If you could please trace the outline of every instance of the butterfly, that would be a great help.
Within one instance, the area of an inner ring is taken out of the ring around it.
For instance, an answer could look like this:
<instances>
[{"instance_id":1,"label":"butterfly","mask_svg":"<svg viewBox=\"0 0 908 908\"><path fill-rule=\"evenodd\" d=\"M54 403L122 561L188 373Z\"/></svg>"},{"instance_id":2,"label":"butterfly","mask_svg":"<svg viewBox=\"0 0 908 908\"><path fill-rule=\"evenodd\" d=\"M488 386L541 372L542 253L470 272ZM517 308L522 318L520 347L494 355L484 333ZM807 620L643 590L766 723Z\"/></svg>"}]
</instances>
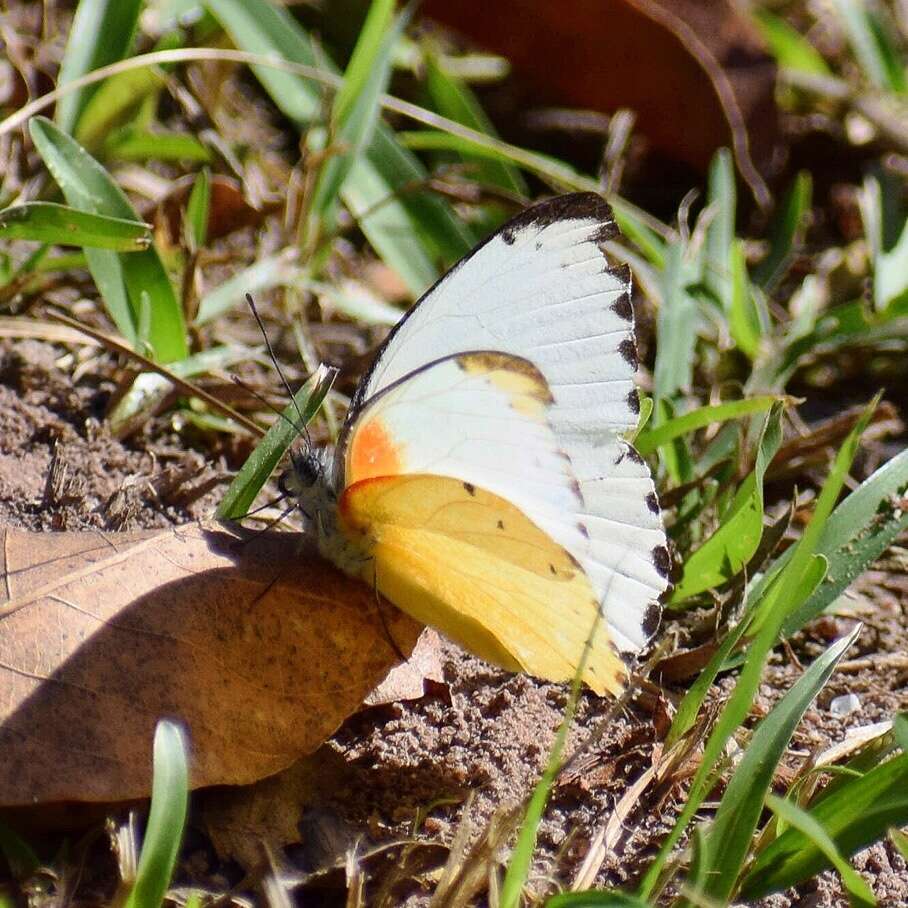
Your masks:
<instances>
[{"instance_id":1,"label":"butterfly","mask_svg":"<svg viewBox=\"0 0 908 908\"><path fill-rule=\"evenodd\" d=\"M504 668L559 682L573 677L587 648L582 679L595 693L618 693L625 685L628 670L622 655L641 652L655 631L660 615L658 600L667 587L670 560L653 481L646 464L623 435L635 427L639 406L634 380L637 364L629 268L608 263L602 244L618 235L610 207L595 193L561 196L531 207L505 224L442 277L392 329L354 394L336 449L298 453L282 485L297 497L323 556L423 623L434 626L473 654Z\"/></svg>"}]
</instances>

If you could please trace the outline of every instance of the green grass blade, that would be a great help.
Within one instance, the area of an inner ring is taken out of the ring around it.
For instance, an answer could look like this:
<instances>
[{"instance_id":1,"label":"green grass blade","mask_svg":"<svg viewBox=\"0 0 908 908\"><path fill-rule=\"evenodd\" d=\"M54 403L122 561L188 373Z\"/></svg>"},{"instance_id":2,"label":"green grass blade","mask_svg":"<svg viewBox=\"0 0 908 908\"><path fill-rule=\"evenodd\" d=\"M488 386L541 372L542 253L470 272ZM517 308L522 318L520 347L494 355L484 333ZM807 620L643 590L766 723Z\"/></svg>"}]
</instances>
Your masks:
<instances>
[{"instance_id":1,"label":"green grass blade","mask_svg":"<svg viewBox=\"0 0 908 908\"><path fill-rule=\"evenodd\" d=\"M761 340L768 327L769 320L764 308L759 307L757 291L751 286L747 268L743 241L735 240L731 247L727 263L731 273L731 295L728 314L729 330L738 348L752 361L758 358L761 348Z\"/></svg>"},{"instance_id":2,"label":"green grass blade","mask_svg":"<svg viewBox=\"0 0 908 908\"><path fill-rule=\"evenodd\" d=\"M766 256L753 270L753 282L766 290L771 289L784 274L795 248L796 243L806 223L806 217L810 210L812 194L812 180L809 172L801 171L794 180L771 224L769 235L769 250Z\"/></svg>"},{"instance_id":3,"label":"green grass blade","mask_svg":"<svg viewBox=\"0 0 908 908\"><path fill-rule=\"evenodd\" d=\"M704 888L707 865L705 861L706 836L702 824L693 829L690 838L690 850L691 856L687 876L680 887L682 897L681 905L686 906L690 904L689 899L693 899L696 905L704 904L702 893Z\"/></svg>"},{"instance_id":4,"label":"green grass blade","mask_svg":"<svg viewBox=\"0 0 908 908\"><path fill-rule=\"evenodd\" d=\"M548 899L545 904L545 908L651 908L649 903L631 894L615 890L590 890L583 892L560 893Z\"/></svg>"},{"instance_id":5,"label":"green grass blade","mask_svg":"<svg viewBox=\"0 0 908 908\"><path fill-rule=\"evenodd\" d=\"M86 249L85 253L92 274L109 314L119 329L131 344L137 344L142 294L146 292L152 306L149 339L155 360L164 363L184 358L188 350L182 310L163 264L155 248L151 247L144 251L123 255L104 249ZM29 123L32 138L46 165L71 206L91 213L134 221L139 220L127 198L102 166L77 143L48 120L36 116Z\"/></svg>"},{"instance_id":6,"label":"green grass blade","mask_svg":"<svg viewBox=\"0 0 908 908\"><path fill-rule=\"evenodd\" d=\"M187 203L184 225L184 231L190 250L194 252L204 247L207 241L207 235L211 200L210 171L206 166L197 175Z\"/></svg>"},{"instance_id":7,"label":"green grass blade","mask_svg":"<svg viewBox=\"0 0 908 908\"><path fill-rule=\"evenodd\" d=\"M661 462L674 485L681 485L692 480L694 476L694 465L688 443L688 439L682 435L661 446ZM673 420L674 407L671 401L653 397L653 422L657 427Z\"/></svg>"},{"instance_id":8,"label":"green grass blade","mask_svg":"<svg viewBox=\"0 0 908 908\"><path fill-rule=\"evenodd\" d=\"M682 699L666 738L666 748L671 747L693 727L715 679L723 669L748 628L750 614L748 611L733 628L727 632L719 647Z\"/></svg>"},{"instance_id":9,"label":"green grass blade","mask_svg":"<svg viewBox=\"0 0 908 908\"><path fill-rule=\"evenodd\" d=\"M652 397L638 390L639 404L639 411L637 415L637 424L634 429L625 434L625 439L636 447L636 441L644 432L654 411L654 403Z\"/></svg>"},{"instance_id":10,"label":"green grass blade","mask_svg":"<svg viewBox=\"0 0 908 908\"><path fill-rule=\"evenodd\" d=\"M164 74L156 67L145 67L140 69L128 70L106 80L99 87L80 115L74 138L91 153L96 153L105 147L105 141L111 133L131 122L146 100L157 95L165 84Z\"/></svg>"},{"instance_id":11,"label":"green grass blade","mask_svg":"<svg viewBox=\"0 0 908 908\"><path fill-rule=\"evenodd\" d=\"M900 55L892 48L897 42L889 38L881 20L871 14L864 0L834 0L833 4L860 66L868 80L879 88L896 93L905 91L905 77L903 65L893 66L893 60L898 60Z\"/></svg>"},{"instance_id":12,"label":"green grass blade","mask_svg":"<svg viewBox=\"0 0 908 908\"><path fill-rule=\"evenodd\" d=\"M316 66L324 62L310 39L286 8L261 0L205 0L204 5L225 30L238 48L251 53L276 56L297 63ZM324 89L291 73L270 67L252 66L253 72L280 110L292 121L301 125L308 125L318 120L325 108Z\"/></svg>"},{"instance_id":13,"label":"green grass blade","mask_svg":"<svg viewBox=\"0 0 908 908\"><path fill-rule=\"evenodd\" d=\"M394 19L395 0L373 0L347 69L343 86L336 95L331 120L331 142L338 150L327 158L316 181L310 212L317 233L334 225L333 212L341 189L357 159L361 157L373 134L381 114L380 100L386 89L390 76L393 51L408 18L405 12Z\"/></svg>"},{"instance_id":14,"label":"green grass blade","mask_svg":"<svg viewBox=\"0 0 908 908\"><path fill-rule=\"evenodd\" d=\"M613 214L621 232L627 240L634 244L654 267L660 270L665 268L668 245L663 238L637 215L638 209L626 204L621 198L611 197L609 201L612 206Z\"/></svg>"},{"instance_id":15,"label":"green grass blade","mask_svg":"<svg viewBox=\"0 0 908 908\"><path fill-rule=\"evenodd\" d=\"M874 38L889 90L895 94L904 95L908 89L908 77L903 49L904 41L891 17L885 9L868 9L869 26Z\"/></svg>"},{"instance_id":16,"label":"green grass blade","mask_svg":"<svg viewBox=\"0 0 908 908\"><path fill-rule=\"evenodd\" d=\"M876 906L877 902L870 887L840 853L834 842L823 827L815 818L792 802L771 794L767 799L767 804L776 816L781 819L789 826L803 834L825 857L840 875L852 908L869 908Z\"/></svg>"},{"instance_id":17,"label":"green grass blade","mask_svg":"<svg viewBox=\"0 0 908 908\"><path fill-rule=\"evenodd\" d=\"M690 386L697 335L697 314L696 301L689 291L689 269L684 260L685 249L681 243L676 243L667 249L663 277L663 300L657 317L657 328L658 342L654 374L654 396L657 400L670 398Z\"/></svg>"},{"instance_id":18,"label":"green grass blade","mask_svg":"<svg viewBox=\"0 0 908 908\"><path fill-rule=\"evenodd\" d=\"M763 38L780 67L822 76L831 76L831 72L820 52L803 36L783 19L766 9L753 10L753 19Z\"/></svg>"},{"instance_id":19,"label":"green grass blade","mask_svg":"<svg viewBox=\"0 0 908 908\"><path fill-rule=\"evenodd\" d=\"M444 116L479 132L495 136L494 127L469 87L447 73L434 53L428 51L425 56L425 85L435 109ZM527 187L518 169L499 157L492 157L465 150L460 153L463 160L471 164L471 177L481 184L498 187L518 196L527 197Z\"/></svg>"},{"instance_id":20,"label":"green grass blade","mask_svg":"<svg viewBox=\"0 0 908 908\"><path fill-rule=\"evenodd\" d=\"M324 283L304 280L303 285L308 289L317 294L323 303L327 303L330 311L338 313L360 324L369 325L381 325L392 327L399 322L404 313L402 309L388 303L361 283L354 280L342 280L336 283Z\"/></svg>"},{"instance_id":21,"label":"green grass blade","mask_svg":"<svg viewBox=\"0 0 908 908\"><path fill-rule=\"evenodd\" d=\"M897 243L890 249L883 251L877 260L874 275L874 300L886 314L895 316L905 314L908 301L908 218L903 222L903 230Z\"/></svg>"},{"instance_id":22,"label":"green grass blade","mask_svg":"<svg viewBox=\"0 0 908 908\"><path fill-rule=\"evenodd\" d=\"M908 835L894 827L888 830L888 837L904 861L908 862Z\"/></svg>"},{"instance_id":23,"label":"green grass blade","mask_svg":"<svg viewBox=\"0 0 908 908\"><path fill-rule=\"evenodd\" d=\"M401 276L415 297L420 294L438 278L437 262L453 263L470 250L476 240L447 203L425 188L429 176L418 160L395 140L393 132L380 122L363 157L356 160L340 195L380 257ZM309 37L287 11L262 0L207 0L206 5L238 47L247 51L279 56L298 63L317 65L324 62L324 55L317 55ZM317 120L324 107L321 89L303 78L260 66L254 71L279 109L299 126L307 127Z\"/></svg>"},{"instance_id":24,"label":"green grass blade","mask_svg":"<svg viewBox=\"0 0 908 908\"><path fill-rule=\"evenodd\" d=\"M908 713L904 712L897 715L893 722L893 733L897 746L904 752L908 753Z\"/></svg>"},{"instance_id":25,"label":"green grass blade","mask_svg":"<svg viewBox=\"0 0 908 908\"><path fill-rule=\"evenodd\" d=\"M732 156L728 149L722 148L716 152L710 165L708 180L707 206L712 212L712 218L706 231L704 283L726 313L731 310L732 292L732 273L730 257L735 239L736 199L735 171Z\"/></svg>"},{"instance_id":26,"label":"green grass blade","mask_svg":"<svg viewBox=\"0 0 908 908\"><path fill-rule=\"evenodd\" d=\"M121 397L108 417L111 433L122 436L128 434L134 424L143 422L147 413L155 409L173 390L174 384L166 375L151 371L138 374L127 392ZM250 358L249 349L226 346L210 348L167 365L167 370L178 378L187 379L202 374L226 370L238 363Z\"/></svg>"},{"instance_id":27,"label":"green grass blade","mask_svg":"<svg viewBox=\"0 0 908 908\"><path fill-rule=\"evenodd\" d=\"M131 48L137 27L139 14L143 4L142 0L80 0L71 27L58 78L58 86L62 86L91 71L124 58ZM89 99L97 90L99 86L91 86L72 93L60 99L56 107L55 121L64 132L73 134L82 111Z\"/></svg>"},{"instance_id":28,"label":"green grass blade","mask_svg":"<svg viewBox=\"0 0 908 908\"><path fill-rule=\"evenodd\" d=\"M861 574L870 567L899 536L908 530L908 513L896 504L908 491L908 451L903 451L878 470L840 504L829 519L816 549L829 560L829 573L813 595L794 611L783 626L783 635L790 636L824 611Z\"/></svg>"},{"instance_id":29,"label":"green grass blade","mask_svg":"<svg viewBox=\"0 0 908 908\"><path fill-rule=\"evenodd\" d=\"M499 899L499 908L518 908L522 903L522 893L528 879L540 823L548 799L562 766L562 757L570 728L573 722L582 687L582 679L589 655L592 642L599 628L601 614L597 614L572 681L571 689L563 717L550 752L546 767L531 796L502 884Z\"/></svg>"},{"instance_id":30,"label":"green grass blade","mask_svg":"<svg viewBox=\"0 0 908 908\"><path fill-rule=\"evenodd\" d=\"M803 602L804 592L809 586L810 570L819 538L843 486L863 432L876 406L876 399L867 409L838 452L833 466L820 494L813 514L787 565L767 589L762 601L753 604L748 635L756 634L750 645L734 690L723 708L705 745L700 765L689 790L687 801L673 828L641 881L638 895L648 899L657 887L666 861L709 791L712 775L722 756L726 743L745 719L758 689L766 659L776 643L785 620ZM738 627L748 621L745 616Z\"/></svg>"},{"instance_id":31,"label":"green grass blade","mask_svg":"<svg viewBox=\"0 0 908 908\"><path fill-rule=\"evenodd\" d=\"M477 239L469 226L456 215L449 204L426 187L429 181L428 173L418 159L398 143L393 132L382 123L377 128L364 158L357 160L342 191L343 200L372 246L385 262L398 273L415 296L419 296L433 283L439 272L436 262L452 264L470 252Z\"/></svg>"},{"instance_id":32,"label":"green grass blade","mask_svg":"<svg viewBox=\"0 0 908 908\"><path fill-rule=\"evenodd\" d=\"M338 371L325 366L321 366L298 391L279 419L275 421L234 479L218 507L217 516L221 519L239 519L246 515L259 492L287 450L321 405Z\"/></svg>"},{"instance_id":33,"label":"green grass blade","mask_svg":"<svg viewBox=\"0 0 908 908\"><path fill-rule=\"evenodd\" d=\"M738 489L732 503L719 528L696 550L686 559L682 576L672 593L670 601L676 603L711 588L719 586L738 574L748 563L758 548L763 532L763 476L781 444L781 404L776 404L766 417L758 443L755 467Z\"/></svg>"},{"instance_id":34,"label":"green grass blade","mask_svg":"<svg viewBox=\"0 0 908 908\"><path fill-rule=\"evenodd\" d=\"M195 325L203 325L209 323L237 306L245 305L245 294L256 295L273 287L293 285L302 279L303 271L296 263L295 258L282 254L262 259L251 266L239 271L226 281L205 294L200 301Z\"/></svg>"},{"instance_id":35,"label":"green grass blade","mask_svg":"<svg viewBox=\"0 0 908 908\"><path fill-rule=\"evenodd\" d=\"M403 24L407 21L406 15L399 17L396 26L394 15L396 0L373 0L369 7L344 75L344 83L334 99L332 118L336 124L342 124L353 117L356 107L360 105L362 96L383 92L388 80L388 68L390 64L390 52L400 35ZM377 106L377 100L371 100L368 107ZM374 83L377 79L379 87L376 93Z\"/></svg>"},{"instance_id":36,"label":"green grass blade","mask_svg":"<svg viewBox=\"0 0 908 908\"><path fill-rule=\"evenodd\" d=\"M814 551L836 567L807 600L795 605L785 620L782 630L787 635L794 633L831 603L846 587L880 555L908 522L904 513L892 501L893 496L903 495L908 488L908 452L903 451L883 466L842 502L822 526ZM797 545L779 557L753 586L748 595L748 603L762 600L767 594L767 589L779 576L790 568L791 559L799 552ZM838 469L841 459L849 455L843 446L839 451L833 470ZM853 432L845 443L852 451L856 442Z\"/></svg>"},{"instance_id":37,"label":"green grass blade","mask_svg":"<svg viewBox=\"0 0 908 908\"><path fill-rule=\"evenodd\" d=\"M584 669L588 651L585 647L583 657L575 675L569 699L544 771L531 796L502 884L499 900L499 908L518 908L522 903L523 890L529 876L539 828L548 798L554 785L561 767L561 759L576 709L581 687L581 679ZM597 631L595 625L591 635Z\"/></svg>"},{"instance_id":38,"label":"green grass blade","mask_svg":"<svg viewBox=\"0 0 908 908\"><path fill-rule=\"evenodd\" d=\"M796 593L808 562L813 555L817 553L833 509L860 443L860 439L881 397L881 391L867 407L854 428L836 454L832 468L820 495L811 520L789 558L783 562L778 574L780 595L773 598L768 589L766 598L775 606L780 598L787 600L788 604L779 631L784 629L808 599L796 598ZM765 604L754 618L753 631L758 630L769 617L771 610ZM861 526L852 526L851 530L856 536Z\"/></svg>"},{"instance_id":39,"label":"green grass blade","mask_svg":"<svg viewBox=\"0 0 908 908\"><path fill-rule=\"evenodd\" d=\"M815 356L820 351L825 357L837 350L852 346L872 347L894 341L902 344L908 330L908 293L903 299L889 306L885 312L872 314L863 300L858 300L833 307L818 318L815 329L804 336L797 338L784 350L774 366L775 383L778 387L791 376L802 358ZM764 391L766 384L765 380L758 386Z\"/></svg>"},{"instance_id":40,"label":"green grass blade","mask_svg":"<svg viewBox=\"0 0 908 908\"><path fill-rule=\"evenodd\" d=\"M134 128L130 128L113 134L103 145L104 157L109 160L145 162L150 160L179 162L186 164L198 163L207 164L213 160L212 152L194 136L182 133L155 131Z\"/></svg>"},{"instance_id":41,"label":"green grass blade","mask_svg":"<svg viewBox=\"0 0 908 908\"><path fill-rule=\"evenodd\" d=\"M635 440L635 446L641 455L647 455L676 438L684 436L701 428L769 410L775 404L783 399L775 396L765 395L746 399L701 407L677 417L672 418L653 429L642 431Z\"/></svg>"},{"instance_id":42,"label":"green grass blade","mask_svg":"<svg viewBox=\"0 0 908 908\"><path fill-rule=\"evenodd\" d=\"M158 908L162 904L174 872L184 827L188 801L188 759L187 746L181 727L168 720L160 720L156 728L154 742L154 770L150 813L139 862L135 883L126 901L125 908Z\"/></svg>"},{"instance_id":43,"label":"green grass blade","mask_svg":"<svg viewBox=\"0 0 908 908\"><path fill-rule=\"evenodd\" d=\"M882 172L866 177L859 198L860 208L865 234L873 256L873 299L875 311L882 313L888 309L898 307L900 302L908 298L908 216L900 201L902 187Z\"/></svg>"},{"instance_id":44,"label":"green grass blade","mask_svg":"<svg viewBox=\"0 0 908 908\"><path fill-rule=\"evenodd\" d=\"M908 823L908 754L903 753L870 770L859 778L847 780L838 786L835 792L808 810L809 814L826 832L842 855L849 856L884 836L891 826L901 826ZM749 901L797 884L815 875L829 865L829 859L800 829L789 827L763 851L757 857L744 880L739 897Z\"/></svg>"},{"instance_id":45,"label":"green grass blade","mask_svg":"<svg viewBox=\"0 0 908 908\"><path fill-rule=\"evenodd\" d=\"M726 788L704 842L700 880L697 894L707 901L723 904L729 901L752 844L753 838L774 773L803 714L826 683L840 660L858 637L861 628L856 628L850 635L836 642L811 665L756 728L745 752Z\"/></svg>"},{"instance_id":46,"label":"green grass blade","mask_svg":"<svg viewBox=\"0 0 908 908\"><path fill-rule=\"evenodd\" d=\"M122 252L135 252L148 249L152 241L151 227L143 222L95 214L60 204L45 202L32 202L0 211L0 237L63 245L69 245L112 250Z\"/></svg>"},{"instance_id":47,"label":"green grass blade","mask_svg":"<svg viewBox=\"0 0 908 908\"><path fill-rule=\"evenodd\" d=\"M406 148L417 151L428 151L449 152L476 161L492 161L506 163L512 162L512 157L499 147L482 145L466 137L445 132L439 129L428 129L395 131L396 139Z\"/></svg>"}]
</instances>

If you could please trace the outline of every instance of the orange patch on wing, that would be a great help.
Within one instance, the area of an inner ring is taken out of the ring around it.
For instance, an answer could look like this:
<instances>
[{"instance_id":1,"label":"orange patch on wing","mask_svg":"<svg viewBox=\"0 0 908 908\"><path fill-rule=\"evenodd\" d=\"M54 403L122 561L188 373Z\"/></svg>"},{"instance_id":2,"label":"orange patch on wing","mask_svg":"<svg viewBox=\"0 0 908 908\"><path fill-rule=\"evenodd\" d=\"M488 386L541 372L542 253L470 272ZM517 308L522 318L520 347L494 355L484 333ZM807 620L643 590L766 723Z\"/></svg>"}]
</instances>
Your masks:
<instances>
[{"instance_id":1,"label":"orange patch on wing","mask_svg":"<svg viewBox=\"0 0 908 908\"><path fill-rule=\"evenodd\" d=\"M347 461L347 484L375 477L399 475L402 471L402 452L400 446L396 444L383 423L378 419L371 419L356 428Z\"/></svg>"}]
</instances>

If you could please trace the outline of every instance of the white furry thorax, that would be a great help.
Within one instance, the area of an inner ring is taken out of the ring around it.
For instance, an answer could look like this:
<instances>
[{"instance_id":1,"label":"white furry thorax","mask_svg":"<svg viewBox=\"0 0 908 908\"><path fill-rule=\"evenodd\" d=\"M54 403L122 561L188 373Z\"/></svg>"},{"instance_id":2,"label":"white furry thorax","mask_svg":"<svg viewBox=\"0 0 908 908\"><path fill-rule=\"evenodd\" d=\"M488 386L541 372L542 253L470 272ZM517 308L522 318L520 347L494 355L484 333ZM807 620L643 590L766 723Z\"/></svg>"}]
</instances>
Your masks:
<instances>
[{"instance_id":1,"label":"white furry thorax","mask_svg":"<svg viewBox=\"0 0 908 908\"><path fill-rule=\"evenodd\" d=\"M306 534L314 539L321 555L350 576L359 576L364 562L369 559L362 549L341 530L338 520L338 494L334 480L334 459L331 451L323 448L308 454L295 456L281 479L281 486L285 492L296 499L297 505L304 518ZM311 470L315 475L315 482L309 482L311 475L305 475Z\"/></svg>"}]
</instances>

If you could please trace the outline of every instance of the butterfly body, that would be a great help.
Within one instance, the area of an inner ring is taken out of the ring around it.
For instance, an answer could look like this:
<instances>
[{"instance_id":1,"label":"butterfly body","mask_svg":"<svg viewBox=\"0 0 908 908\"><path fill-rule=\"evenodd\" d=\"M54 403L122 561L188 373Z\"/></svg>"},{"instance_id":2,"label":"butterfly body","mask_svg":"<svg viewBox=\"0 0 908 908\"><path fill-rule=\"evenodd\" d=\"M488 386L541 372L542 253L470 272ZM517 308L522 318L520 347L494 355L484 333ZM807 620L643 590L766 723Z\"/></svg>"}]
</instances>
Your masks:
<instances>
[{"instance_id":1,"label":"butterfly body","mask_svg":"<svg viewBox=\"0 0 908 908\"><path fill-rule=\"evenodd\" d=\"M333 453L327 448L311 450L292 453L290 466L281 477L280 485L283 493L294 498L300 511L305 517L310 534L314 539L320 555L351 576L359 576L361 563L369 558L362 547L352 538L343 532L339 525L338 492L333 483Z\"/></svg>"},{"instance_id":2,"label":"butterfly body","mask_svg":"<svg viewBox=\"0 0 908 908\"><path fill-rule=\"evenodd\" d=\"M571 678L586 650L584 679L596 692L618 691L625 683L626 669L619 652L639 652L656 628L658 598L667 586L668 555L651 476L623 435L636 420L635 350L627 268L611 268L600 246L617 232L607 206L596 195L580 194L537 205L504 226L432 288L391 333L356 392L335 453L299 470L293 486L324 556L420 620L437 627L475 654L499 665L555 680Z\"/></svg>"}]
</instances>

